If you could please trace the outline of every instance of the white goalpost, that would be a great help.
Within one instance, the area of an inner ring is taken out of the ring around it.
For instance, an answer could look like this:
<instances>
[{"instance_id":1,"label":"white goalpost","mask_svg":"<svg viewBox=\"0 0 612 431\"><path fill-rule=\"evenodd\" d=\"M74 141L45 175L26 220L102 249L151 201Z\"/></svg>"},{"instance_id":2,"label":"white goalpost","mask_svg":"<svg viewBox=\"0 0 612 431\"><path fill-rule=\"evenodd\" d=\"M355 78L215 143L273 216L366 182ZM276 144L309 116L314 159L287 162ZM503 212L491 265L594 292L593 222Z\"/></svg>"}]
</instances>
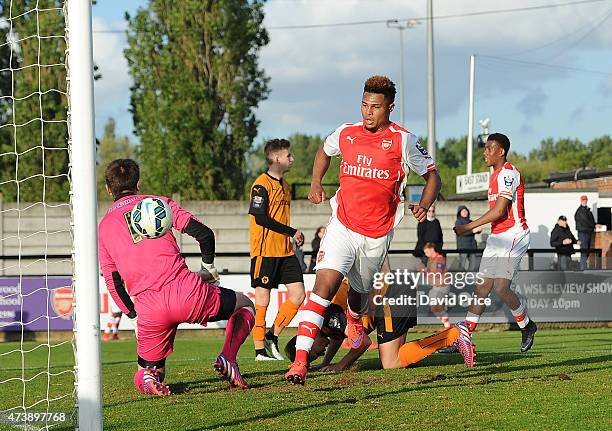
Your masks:
<instances>
[{"instance_id":1,"label":"white goalpost","mask_svg":"<svg viewBox=\"0 0 612 431\"><path fill-rule=\"evenodd\" d=\"M97 245L96 149L94 119L94 78L91 0L0 0L0 87L0 429L43 430L62 428L71 425L81 431L101 431L103 427L101 380L99 273Z\"/></svg>"},{"instance_id":2,"label":"white goalpost","mask_svg":"<svg viewBox=\"0 0 612 431\"><path fill-rule=\"evenodd\" d=\"M94 121L93 54L91 0L66 0L66 31L68 38L68 90L69 110L68 117L72 196L71 203L73 218L74 289L75 303L74 329L76 334L76 353L78 416L78 429L88 431L102 430L102 406L99 303L97 237L96 154Z\"/></svg>"}]
</instances>

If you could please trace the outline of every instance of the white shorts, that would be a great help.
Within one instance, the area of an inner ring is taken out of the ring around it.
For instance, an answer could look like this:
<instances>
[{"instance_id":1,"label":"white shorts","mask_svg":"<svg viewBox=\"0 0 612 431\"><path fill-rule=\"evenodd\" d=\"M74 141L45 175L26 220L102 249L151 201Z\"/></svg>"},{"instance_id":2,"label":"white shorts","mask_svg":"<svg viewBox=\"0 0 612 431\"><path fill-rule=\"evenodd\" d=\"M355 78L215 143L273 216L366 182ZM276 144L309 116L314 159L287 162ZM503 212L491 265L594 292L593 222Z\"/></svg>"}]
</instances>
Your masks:
<instances>
[{"instance_id":1,"label":"white shorts","mask_svg":"<svg viewBox=\"0 0 612 431\"><path fill-rule=\"evenodd\" d=\"M355 232L343 225L336 217L332 216L323 237L317 257L316 270L323 269L333 269L348 277L351 288L359 293L368 293L372 290L374 276L381 268L393 237L393 230L379 238L371 238Z\"/></svg>"},{"instance_id":2,"label":"white shorts","mask_svg":"<svg viewBox=\"0 0 612 431\"><path fill-rule=\"evenodd\" d=\"M491 234L488 238L483 254L479 270L485 278L500 278L512 280L519 269L522 258L526 254L530 244L530 231L521 229L511 229L508 231L497 234Z\"/></svg>"}]
</instances>

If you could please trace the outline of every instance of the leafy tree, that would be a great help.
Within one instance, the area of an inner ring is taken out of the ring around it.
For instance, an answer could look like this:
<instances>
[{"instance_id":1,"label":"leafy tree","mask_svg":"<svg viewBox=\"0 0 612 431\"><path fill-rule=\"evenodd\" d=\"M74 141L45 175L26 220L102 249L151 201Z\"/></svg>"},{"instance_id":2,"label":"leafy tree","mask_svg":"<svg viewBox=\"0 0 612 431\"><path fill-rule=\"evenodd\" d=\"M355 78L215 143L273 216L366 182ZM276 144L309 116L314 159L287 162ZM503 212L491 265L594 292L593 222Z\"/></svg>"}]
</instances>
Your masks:
<instances>
[{"instance_id":1,"label":"leafy tree","mask_svg":"<svg viewBox=\"0 0 612 431\"><path fill-rule=\"evenodd\" d=\"M139 154L143 172L143 188L148 192L169 195L177 191L186 199L234 199L242 196L246 177L245 156L257 133L258 122L253 111L268 95L268 80L258 63L259 50L268 43L268 35L263 26L263 0L182 0L178 2L167 0L150 0L147 7L141 7L133 17L126 16L128 23L128 47L125 52L134 85L131 89L131 106L136 132L140 139Z\"/></svg>"},{"instance_id":2,"label":"leafy tree","mask_svg":"<svg viewBox=\"0 0 612 431\"><path fill-rule=\"evenodd\" d=\"M63 0L0 0L0 14L9 18L0 25L1 41L11 41L0 48L0 56L3 69L9 66L13 68L12 73L3 72L0 76L0 93L11 98L0 98L0 116L3 126L0 130L0 190L6 199L15 200L18 193L20 201L67 201L69 188L68 175L66 71L64 66L66 45L64 37L64 17L62 12Z\"/></svg>"},{"instance_id":3,"label":"leafy tree","mask_svg":"<svg viewBox=\"0 0 612 431\"><path fill-rule=\"evenodd\" d=\"M285 177L288 182L295 188L298 200L306 198L309 190L312 177L312 169L316 153L324 140L320 135L311 135L296 133L291 135L287 138L291 143L290 151L294 157L295 161L292 167ZM246 156L248 169L247 174L248 179L245 190L245 196L249 196L250 186L257 176L267 170L267 166L263 151L266 139L249 151ZM340 157L334 157L331 161L329 169L325 176L324 181L325 189L330 198L336 190L339 182L339 173Z\"/></svg>"},{"instance_id":4,"label":"leafy tree","mask_svg":"<svg viewBox=\"0 0 612 431\"><path fill-rule=\"evenodd\" d=\"M135 158L136 149L127 136L116 136L116 123L113 118L109 118L104 128L104 135L99 141L97 167L96 172L98 200L106 200L110 198L105 189L105 172L106 168L111 161L121 158Z\"/></svg>"}]
</instances>

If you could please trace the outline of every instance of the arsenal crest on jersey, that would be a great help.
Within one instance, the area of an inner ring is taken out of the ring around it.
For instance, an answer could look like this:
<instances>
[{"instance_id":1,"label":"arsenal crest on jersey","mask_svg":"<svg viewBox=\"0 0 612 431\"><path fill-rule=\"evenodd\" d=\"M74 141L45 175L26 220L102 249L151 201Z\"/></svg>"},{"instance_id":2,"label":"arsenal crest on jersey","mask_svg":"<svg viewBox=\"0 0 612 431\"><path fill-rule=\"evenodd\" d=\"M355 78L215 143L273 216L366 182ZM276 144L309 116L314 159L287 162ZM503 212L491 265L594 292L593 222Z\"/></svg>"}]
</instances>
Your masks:
<instances>
[{"instance_id":1,"label":"arsenal crest on jersey","mask_svg":"<svg viewBox=\"0 0 612 431\"><path fill-rule=\"evenodd\" d=\"M383 150L388 150L391 148L393 141L390 139L383 139L381 143L381 146Z\"/></svg>"},{"instance_id":2,"label":"arsenal crest on jersey","mask_svg":"<svg viewBox=\"0 0 612 431\"><path fill-rule=\"evenodd\" d=\"M324 259L325 253L323 250L320 250L318 253L317 257L316 262L319 263Z\"/></svg>"},{"instance_id":3,"label":"arsenal crest on jersey","mask_svg":"<svg viewBox=\"0 0 612 431\"><path fill-rule=\"evenodd\" d=\"M73 296L73 291L71 287L58 287L60 288L53 289L51 295L51 304L54 311L57 315L63 319L69 320L72 318Z\"/></svg>"}]
</instances>

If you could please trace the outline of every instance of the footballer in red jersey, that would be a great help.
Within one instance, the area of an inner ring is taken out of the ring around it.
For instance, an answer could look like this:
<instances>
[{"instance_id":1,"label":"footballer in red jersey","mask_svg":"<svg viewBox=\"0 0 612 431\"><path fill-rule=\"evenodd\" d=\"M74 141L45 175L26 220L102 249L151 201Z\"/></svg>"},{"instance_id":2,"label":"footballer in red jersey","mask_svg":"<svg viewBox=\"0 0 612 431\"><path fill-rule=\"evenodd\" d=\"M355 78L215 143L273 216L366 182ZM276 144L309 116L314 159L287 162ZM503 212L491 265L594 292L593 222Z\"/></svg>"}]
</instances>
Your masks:
<instances>
[{"instance_id":1,"label":"footballer in red jersey","mask_svg":"<svg viewBox=\"0 0 612 431\"><path fill-rule=\"evenodd\" d=\"M522 258L528 250L530 241L530 232L525 218L524 195L524 182L522 176L515 166L506 161L510 146L510 140L506 135L499 133L489 135L484 150L484 159L487 166L493 168L488 191L489 210L481 217L467 224L454 226L454 231L459 235L491 222L491 234L488 238L479 270L483 275L483 282L476 287L474 294L478 302L470 305L465 321L459 324L462 334L457 346L461 349L472 349L471 335L485 309L484 299L495 289L496 294L510 309L522 333L521 352L527 352L533 344L537 325L529 317L525 306L510 288L512 279L518 270Z\"/></svg>"},{"instance_id":2,"label":"footballer in red jersey","mask_svg":"<svg viewBox=\"0 0 612 431\"><path fill-rule=\"evenodd\" d=\"M394 108L395 85L388 77L372 76L365 82L361 104L362 121L343 124L327 137L315 156L309 201L320 205L325 199L322 180L330 164L331 157L341 156L340 175L340 186L335 196L331 199L332 215L318 253L314 289L303 308L303 321L299 324L295 360L284 378L295 384L303 384L306 376L308 353L323 323L325 312L344 277L349 278L348 306L346 311L348 338L352 348L359 349L366 335L360 318L368 313L368 297L371 290L374 276L380 270L393 236L393 229L401 220L404 214L403 190L410 170L422 176L426 183L419 203L409 206L418 221L425 220L427 210L437 198L441 185L434 161L412 133L390 121L390 115Z\"/></svg>"}]
</instances>

